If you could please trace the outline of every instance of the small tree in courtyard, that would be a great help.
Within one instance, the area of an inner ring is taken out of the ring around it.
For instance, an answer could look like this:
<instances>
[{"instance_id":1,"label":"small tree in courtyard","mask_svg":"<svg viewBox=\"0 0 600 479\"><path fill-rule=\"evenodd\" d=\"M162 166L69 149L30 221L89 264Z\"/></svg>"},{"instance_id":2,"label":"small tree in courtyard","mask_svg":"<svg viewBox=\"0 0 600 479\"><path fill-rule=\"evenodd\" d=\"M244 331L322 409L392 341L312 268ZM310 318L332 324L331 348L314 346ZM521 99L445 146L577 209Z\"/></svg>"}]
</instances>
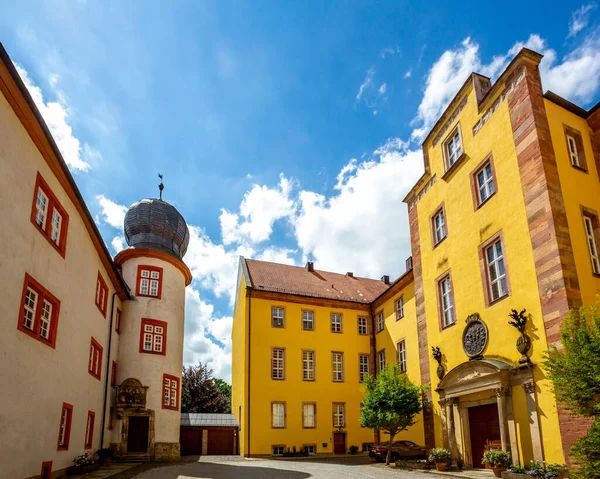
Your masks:
<instances>
[{"instance_id":1,"label":"small tree in courtyard","mask_svg":"<svg viewBox=\"0 0 600 479\"><path fill-rule=\"evenodd\" d=\"M194 413L230 413L230 400L223 392L221 385L216 383L208 366L200 362L195 366L183 367L181 390L181 412Z\"/></svg>"},{"instance_id":2,"label":"small tree in courtyard","mask_svg":"<svg viewBox=\"0 0 600 479\"><path fill-rule=\"evenodd\" d=\"M415 424L415 417L422 409L422 400L425 388L414 384L409 381L405 374L400 373L397 363L388 366L375 377L368 375L365 379L366 394L361 405L361 414L360 421L362 426L382 430L390 435L386 462L386 466L390 463L393 441L395 436Z\"/></svg>"},{"instance_id":3,"label":"small tree in courtyard","mask_svg":"<svg viewBox=\"0 0 600 479\"><path fill-rule=\"evenodd\" d=\"M564 320L561 335L562 349L552 346L546 355L543 366L553 384L557 400L566 406L571 415L594 418L594 423L586 436L575 441L570 451L576 463L580 465L580 469L572 472L571 477L590 479L600 479L600 316L595 306L578 310L571 310Z\"/></svg>"}]
</instances>

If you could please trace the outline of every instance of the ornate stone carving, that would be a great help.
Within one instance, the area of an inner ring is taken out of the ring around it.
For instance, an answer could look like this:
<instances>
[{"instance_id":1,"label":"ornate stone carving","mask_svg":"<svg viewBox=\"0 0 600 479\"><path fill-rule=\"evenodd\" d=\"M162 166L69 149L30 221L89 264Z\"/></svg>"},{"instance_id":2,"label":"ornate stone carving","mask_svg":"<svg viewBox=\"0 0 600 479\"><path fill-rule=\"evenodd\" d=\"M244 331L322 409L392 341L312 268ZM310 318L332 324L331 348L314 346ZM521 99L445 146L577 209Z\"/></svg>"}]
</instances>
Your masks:
<instances>
[{"instance_id":1,"label":"ornate stone carving","mask_svg":"<svg viewBox=\"0 0 600 479\"><path fill-rule=\"evenodd\" d=\"M466 318L466 326L463 332L462 343L463 341L463 348L468 357L472 360L482 359L483 355L482 354L487 345L488 339L488 332L487 327L480 317L479 313L473 313Z\"/></svg>"},{"instance_id":2,"label":"ornate stone carving","mask_svg":"<svg viewBox=\"0 0 600 479\"><path fill-rule=\"evenodd\" d=\"M437 373L438 379L442 380L445 374L445 369L442 363L442 355L441 351L439 347L432 347L432 355L434 359L438 362Z\"/></svg>"},{"instance_id":3,"label":"ornate stone carving","mask_svg":"<svg viewBox=\"0 0 600 479\"><path fill-rule=\"evenodd\" d=\"M458 397L454 397L452 398L448 398L447 400L449 405L452 406L458 406L459 404L459 399Z\"/></svg>"},{"instance_id":4,"label":"ornate stone carving","mask_svg":"<svg viewBox=\"0 0 600 479\"><path fill-rule=\"evenodd\" d=\"M140 381L134 378L125 379L122 384L117 387L116 402L117 409L139 408L144 409L146 406L146 393L148 388L142 385Z\"/></svg>"},{"instance_id":5,"label":"ornate stone carving","mask_svg":"<svg viewBox=\"0 0 600 479\"><path fill-rule=\"evenodd\" d=\"M507 396L511 396L512 394L512 390L510 386L506 387L502 387L494 388L493 390L497 397Z\"/></svg>"},{"instance_id":6,"label":"ornate stone carving","mask_svg":"<svg viewBox=\"0 0 600 479\"><path fill-rule=\"evenodd\" d=\"M531 347L531 339L525 332L527 322L526 309L524 309L518 312L513 308L508 316L513 320L508 323L514 327L521 333L517 341L516 345L518 352L522 355L518 362L520 368L526 368L532 365L531 361L527 354Z\"/></svg>"},{"instance_id":7,"label":"ornate stone carving","mask_svg":"<svg viewBox=\"0 0 600 479\"><path fill-rule=\"evenodd\" d=\"M522 386L527 394L533 393L535 390L535 384L533 381L524 382Z\"/></svg>"}]
</instances>

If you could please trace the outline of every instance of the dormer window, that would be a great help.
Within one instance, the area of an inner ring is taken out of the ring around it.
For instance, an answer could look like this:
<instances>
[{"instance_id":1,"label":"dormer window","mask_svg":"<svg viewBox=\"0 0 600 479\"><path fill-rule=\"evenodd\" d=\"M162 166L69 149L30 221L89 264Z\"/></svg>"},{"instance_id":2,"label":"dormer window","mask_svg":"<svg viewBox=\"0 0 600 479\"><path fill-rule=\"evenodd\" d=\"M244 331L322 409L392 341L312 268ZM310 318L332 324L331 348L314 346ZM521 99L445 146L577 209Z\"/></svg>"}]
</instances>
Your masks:
<instances>
[{"instance_id":1,"label":"dormer window","mask_svg":"<svg viewBox=\"0 0 600 479\"><path fill-rule=\"evenodd\" d=\"M444 155L445 161L445 169L448 170L460 159L463 153L462 139L459 124L448 137L448 138L443 144Z\"/></svg>"}]
</instances>

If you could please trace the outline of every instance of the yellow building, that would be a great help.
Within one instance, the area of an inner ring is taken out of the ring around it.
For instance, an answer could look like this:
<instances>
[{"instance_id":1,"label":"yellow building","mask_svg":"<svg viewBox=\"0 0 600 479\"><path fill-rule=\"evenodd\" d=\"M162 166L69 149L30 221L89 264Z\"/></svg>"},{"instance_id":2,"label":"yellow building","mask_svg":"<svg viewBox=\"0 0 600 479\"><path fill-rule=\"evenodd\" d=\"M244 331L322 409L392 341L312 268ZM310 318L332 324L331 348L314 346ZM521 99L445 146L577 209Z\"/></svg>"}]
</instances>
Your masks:
<instances>
[{"instance_id":1,"label":"yellow building","mask_svg":"<svg viewBox=\"0 0 600 479\"><path fill-rule=\"evenodd\" d=\"M241 428L241 452L251 455L279 453L275 446L317 445L316 453L336 451L334 431L346 432L344 448L372 441L372 434L358 426L358 410L363 392L357 378L358 354L369 353L371 369L381 360L401 360L411 380L429 385L428 401L419 423L403 436L430 447L447 447L468 466L478 467L485 448L493 446L511 451L514 462L526 463L533 459L565 463L573 440L585 433L587 422L569 417L557 406L552 390L539 364L550 345L558 344L561 321L569 309L593 303L600 288L600 103L587 112L550 92L543 95L538 67L541 55L523 48L495 83L473 72L423 142L425 173L405 198L409 211L412 257L410 270L389 287L383 281L369 294L369 280L328 273L286 267L242 260L233 330L233 401ZM315 350L318 368L314 383L302 380L302 350ZM318 429L309 432L302 428L302 404L318 402ZM284 350L285 380L271 379L273 350ZM344 353L345 383L331 381L336 367L331 355L337 351ZM333 403L345 402L345 424L340 428L332 423ZM509 324L511 310L525 311L526 323L523 333ZM314 311L316 332L301 331L303 310ZM343 336L331 332L332 313L343 313ZM357 334L357 318L365 314L370 328L365 338ZM284 312L284 328L272 327L279 308ZM285 430L272 427L274 418L283 411ZM253 275L253 267L260 269L259 281ZM402 318L397 302L403 297ZM432 348L439 348L439 354L432 358ZM294 281L297 274L310 279Z\"/></svg>"}]
</instances>

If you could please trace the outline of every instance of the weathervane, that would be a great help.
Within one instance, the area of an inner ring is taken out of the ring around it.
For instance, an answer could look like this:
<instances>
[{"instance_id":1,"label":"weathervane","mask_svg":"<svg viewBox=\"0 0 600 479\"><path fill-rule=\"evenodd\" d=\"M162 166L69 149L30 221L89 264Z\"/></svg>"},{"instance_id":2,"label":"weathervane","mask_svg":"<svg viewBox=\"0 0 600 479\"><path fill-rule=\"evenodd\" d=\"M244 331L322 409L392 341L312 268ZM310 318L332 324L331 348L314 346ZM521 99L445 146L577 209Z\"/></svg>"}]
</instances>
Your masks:
<instances>
[{"instance_id":1,"label":"weathervane","mask_svg":"<svg viewBox=\"0 0 600 479\"><path fill-rule=\"evenodd\" d=\"M159 177L161 181L159 185L160 196L160 200L162 200L162 194L164 187L164 185L162 181L163 177L163 175L159 173L158 176Z\"/></svg>"}]
</instances>

